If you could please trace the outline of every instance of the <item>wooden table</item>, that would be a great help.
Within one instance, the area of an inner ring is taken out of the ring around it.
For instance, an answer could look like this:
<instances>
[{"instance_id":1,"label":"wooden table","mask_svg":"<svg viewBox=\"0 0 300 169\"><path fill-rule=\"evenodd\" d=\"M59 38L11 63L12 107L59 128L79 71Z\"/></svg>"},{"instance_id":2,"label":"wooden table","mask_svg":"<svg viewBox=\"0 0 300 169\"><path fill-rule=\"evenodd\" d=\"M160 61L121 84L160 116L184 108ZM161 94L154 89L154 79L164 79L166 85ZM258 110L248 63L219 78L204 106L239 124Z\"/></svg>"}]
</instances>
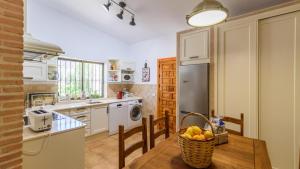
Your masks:
<instances>
[{"instance_id":1,"label":"wooden table","mask_svg":"<svg viewBox=\"0 0 300 169\"><path fill-rule=\"evenodd\" d=\"M212 160L212 164L208 169L272 169L271 165L267 151L266 145L264 141L257 140L239 136L229 135L229 143L217 146L215 148ZM132 163L125 167L125 169L189 169L193 168L184 163L180 156L180 148L177 142L177 137L175 135L164 141L159 144L154 148L142 156L134 160Z\"/></svg>"}]
</instances>

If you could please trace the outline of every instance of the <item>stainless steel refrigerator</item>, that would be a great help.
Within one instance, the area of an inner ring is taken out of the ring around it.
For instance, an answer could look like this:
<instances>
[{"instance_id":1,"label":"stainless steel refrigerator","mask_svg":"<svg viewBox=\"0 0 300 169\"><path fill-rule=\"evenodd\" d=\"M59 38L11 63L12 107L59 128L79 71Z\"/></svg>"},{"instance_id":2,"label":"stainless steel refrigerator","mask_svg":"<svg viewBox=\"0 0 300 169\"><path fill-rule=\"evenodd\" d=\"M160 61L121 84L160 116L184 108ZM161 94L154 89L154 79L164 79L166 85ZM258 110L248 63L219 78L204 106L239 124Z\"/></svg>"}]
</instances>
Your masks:
<instances>
[{"instance_id":1,"label":"stainless steel refrigerator","mask_svg":"<svg viewBox=\"0 0 300 169\"><path fill-rule=\"evenodd\" d=\"M181 122L183 116L190 112L200 113L208 117L209 115L209 64L198 64L196 65L192 65L180 66L179 71L180 88L179 95L179 101L180 99L179 108L179 118ZM193 124L197 125L204 126L205 122L196 117L188 117L185 121L185 125L183 126L189 125L193 125Z\"/></svg>"}]
</instances>

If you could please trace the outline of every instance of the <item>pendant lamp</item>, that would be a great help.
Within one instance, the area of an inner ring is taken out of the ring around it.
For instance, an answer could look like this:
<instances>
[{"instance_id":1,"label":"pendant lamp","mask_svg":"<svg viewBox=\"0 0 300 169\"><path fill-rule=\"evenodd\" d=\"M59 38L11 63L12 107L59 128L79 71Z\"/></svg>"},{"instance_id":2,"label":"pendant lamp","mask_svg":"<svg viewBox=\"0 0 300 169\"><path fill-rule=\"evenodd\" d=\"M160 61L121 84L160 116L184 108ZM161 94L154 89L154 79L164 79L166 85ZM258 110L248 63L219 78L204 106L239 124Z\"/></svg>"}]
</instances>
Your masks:
<instances>
[{"instance_id":1,"label":"pendant lamp","mask_svg":"<svg viewBox=\"0 0 300 169\"><path fill-rule=\"evenodd\" d=\"M193 10L190 15L188 15L186 16L187 22L190 26L197 27L202 27L214 25L224 21L228 16L228 10L219 2L215 0L203 0L203 2L199 3Z\"/></svg>"}]
</instances>

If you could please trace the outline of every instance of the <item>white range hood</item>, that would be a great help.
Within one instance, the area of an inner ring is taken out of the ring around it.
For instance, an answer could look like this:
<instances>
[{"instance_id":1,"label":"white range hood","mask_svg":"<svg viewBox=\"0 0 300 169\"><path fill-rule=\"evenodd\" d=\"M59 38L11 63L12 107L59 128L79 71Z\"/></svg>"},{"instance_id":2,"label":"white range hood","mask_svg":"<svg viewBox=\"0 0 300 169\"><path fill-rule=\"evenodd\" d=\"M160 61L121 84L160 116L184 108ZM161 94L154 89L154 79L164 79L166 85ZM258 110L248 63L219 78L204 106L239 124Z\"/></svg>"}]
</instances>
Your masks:
<instances>
[{"instance_id":1,"label":"white range hood","mask_svg":"<svg viewBox=\"0 0 300 169\"><path fill-rule=\"evenodd\" d=\"M24 52L27 54L23 56L26 57L24 58L29 57L28 54L29 53L33 53L37 55L43 55L47 58L44 59L50 58L48 57L58 56L59 54L63 54L64 52L60 47L54 44L48 43L34 38L31 34L27 33L25 33L24 36ZM28 59L33 59L35 58L26 58Z\"/></svg>"}]
</instances>

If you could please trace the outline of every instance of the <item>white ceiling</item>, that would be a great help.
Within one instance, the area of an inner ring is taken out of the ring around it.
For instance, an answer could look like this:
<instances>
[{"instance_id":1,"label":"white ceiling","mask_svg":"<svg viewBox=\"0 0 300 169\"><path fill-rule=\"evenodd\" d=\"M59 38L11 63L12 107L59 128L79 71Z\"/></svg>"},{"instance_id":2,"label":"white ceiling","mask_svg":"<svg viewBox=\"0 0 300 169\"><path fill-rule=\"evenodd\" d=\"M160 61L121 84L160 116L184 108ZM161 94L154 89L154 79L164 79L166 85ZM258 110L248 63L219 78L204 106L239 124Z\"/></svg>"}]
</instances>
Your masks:
<instances>
[{"instance_id":1,"label":"white ceiling","mask_svg":"<svg viewBox=\"0 0 300 169\"><path fill-rule=\"evenodd\" d=\"M129 25L130 17L125 15L123 21L119 20L115 15L121 10L115 6L113 6L111 11L108 13L102 8L102 4L107 2L107 0L38 0L49 6L56 9L61 12L92 26L99 30L128 43L136 43L136 42L153 38L167 34L174 33L188 28L185 21L185 16L202 0L126 0L127 6L136 12L136 21L137 25L133 27ZM289 0L219 0L227 9L228 7L231 16L239 15L247 12L281 3L291 1Z\"/></svg>"}]
</instances>

